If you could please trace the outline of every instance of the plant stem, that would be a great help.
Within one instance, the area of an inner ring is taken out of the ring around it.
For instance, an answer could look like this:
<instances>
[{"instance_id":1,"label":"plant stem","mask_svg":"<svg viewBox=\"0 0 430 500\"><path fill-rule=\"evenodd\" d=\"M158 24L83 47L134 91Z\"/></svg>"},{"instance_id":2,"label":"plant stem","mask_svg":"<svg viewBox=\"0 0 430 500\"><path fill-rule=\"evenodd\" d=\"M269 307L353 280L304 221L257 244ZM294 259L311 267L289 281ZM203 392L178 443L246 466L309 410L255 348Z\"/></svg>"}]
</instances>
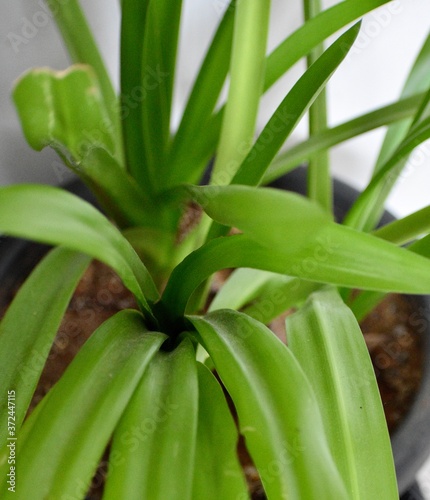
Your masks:
<instances>
[{"instance_id":1,"label":"plant stem","mask_svg":"<svg viewBox=\"0 0 430 500\"><path fill-rule=\"evenodd\" d=\"M211 181L212 184L223 185L228 184L235 174L252 146L253 138L258 110L259 100L263 89L266 47L270 12L270 0L250 0L237 2L230 70L230 84L228 100L225 110L217 154Z\"/></svg>"},{"instance_id":2,"label":"plant stem","mask_svg":"<svg viewBox=\"0 0 430 500\"><path fill-rule=\"evenodd\" d=\"M330 213L332 213L332 189L329 168L329 152L326 150L319 152L311 157L308 168L308 194L309 198L314 200ZM311 137L327 129L327 113L326 92L324 88L309 110L309 133ZM316 16L322 11L321 0L304 0L304 13L306 21ZM322 43L314 48L307 57L308 68L324 53L324 47Z\"/></svg>"}]
</instances>

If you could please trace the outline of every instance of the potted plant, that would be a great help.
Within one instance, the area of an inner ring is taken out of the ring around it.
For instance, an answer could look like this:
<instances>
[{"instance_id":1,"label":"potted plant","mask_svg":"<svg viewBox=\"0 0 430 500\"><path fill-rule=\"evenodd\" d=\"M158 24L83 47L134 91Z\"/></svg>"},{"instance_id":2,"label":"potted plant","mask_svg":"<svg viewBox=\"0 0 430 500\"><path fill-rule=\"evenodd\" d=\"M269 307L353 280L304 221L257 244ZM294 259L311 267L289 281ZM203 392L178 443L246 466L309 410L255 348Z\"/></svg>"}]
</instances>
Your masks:
<instances>
[{"instance_id":1,"label":"potted plant","mask_svg":"<svg viewBox=\"0 0 430 500\"><path fill-rule=\"evenodd\" d=\"M324 51L323 41L387 0L344 1L322 12L316 2L305 2L306 22L266 57L270 1L254 0L229 3L198 74L178 129L173 134L169 126L182 2L122 0L121 92L115 93L76 0L49 2L75 65L62 73L43 68L28 72L16 85L14 98L28 143L38 150L50 145L95 194L101 210L60 188L41 185L18 185L0 188L0 231L4 234L55 245L19 290L0 326L1 423L0 490L3 498L84 499L103 454L107 468L103 499L248 498L248 492L236 448L240 432L260 475L268 499L398 498L390 441L372 366L357 320L383 292L430 293L428 208L375 230L387 195L411 150L429 137L429 76L417 78L430 56L429 42L422 48L400 101L336 128L327 129L323 89L354 43L360 28L360 22L345 31ZM121 310L96 329L62 376L27 418L26 413L63 314L82 275L93 257L115 270L136 301L136 309ZM375 127L392 123L374 176L341 224L333 221L327 149L338 142ZM298 60L307 55L309 66L256 138L254 128L261 95ZM265 326L272 314L238 312L248 301L270 297L276 310L296 309L287 319L288 347ZM307 197L263 186L305 160L309 160ZM300 119L309 109L310 139L288 152L278 153ZM227 267L236 269L206 312L211 275ZM216 107L228 73L230 87L225 105ZM222 389L227 390L238 417L237 428ZM349 308L352 289L364 290Z\"/></svg>"}]
</instances>

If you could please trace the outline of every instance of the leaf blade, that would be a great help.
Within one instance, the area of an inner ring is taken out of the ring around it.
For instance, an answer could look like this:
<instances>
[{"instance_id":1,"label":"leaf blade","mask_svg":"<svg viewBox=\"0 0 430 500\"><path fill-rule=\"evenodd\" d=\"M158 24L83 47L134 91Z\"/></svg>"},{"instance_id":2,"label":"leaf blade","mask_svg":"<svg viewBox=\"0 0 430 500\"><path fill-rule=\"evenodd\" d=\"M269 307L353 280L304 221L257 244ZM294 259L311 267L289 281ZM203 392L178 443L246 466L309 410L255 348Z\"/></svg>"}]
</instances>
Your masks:
<instances>
[{"instance_id":1,"label":"leaf blade","mask_svg":"<svg viewBox=\"0 0 430 500\"><path fill-rule=\"evenodd\" d=\"M130 499L153 498L153 500L190 498L192 487L195 443L197 432L198 389L197 370L194 351L190 340L185 338L177 348L168 353L158 352L143 376L136 391L115 432L112 452L123 458L122 462L110 470L105 493L107 499L125 498Z\"/></svg>"},{"instance_id":2,"label":"leaf blade","mask_svg":"<svg viewBox=\"0 0 430 500\"><path fill-rule=\"evenodd\" d=\"M347 483L350 498L358 499L376 496L382 499L391 499L398 495L394 465L387 426L372 365L362 333L352 313L344 304L335 290L326 289L313 294L306 305L297 312L286 319L289 342L289 346L307 375L318 399L331 449L338 467Z\"/></svg>"},{"instance_id":3,"label":"leaf blade","mask_svg":"<svg viewBox=\"0 0 430 500\"><path fill-rule=\"evenodd\" d=\"M51 346L75 287L90 261L89 257L58 247L45 257L20 289L7 311L0 324L0 372L1 386L16 391L16 430L18 431L23 421ZM5 445L7 427L3 426L0 432L0 449ZM7 407L1 403L0 420L6 422ZM31 315L31 322L27 319Z\"/></svg>"},{"instance_id":4,"label":"leaf blade","mask_svg":"<svg viewBox=\"0 0 430 500\"><path fill-rule=\"evenodd\" d=\"M188 317L198 332L197 337L209 353L222 380L231 395L237 409L242 433L245 437L248 448L261 475L266 492L269 497L280 498L287 496L292 499L307 498L344 498L344 485L333 464L324 436L318 407L307 381L294 358L284 345L264 326L242 314L226 310L209 313L204 318Z\"/></svg>"},{"instance_id":5,"label":"leaf blade","mask_svg":"<svg viewBox=\"0 0 430 500\"><path fill-rule=\"evenodd\" d=\"M20 459L20 466L24 472L17 489L22 498L59 498L64 495L84 496L94 471L113 430L147 365L167 336L163 334L147 332L141 315L136 311L121 311L102 325L85 344L58 383L49 394L46 402L35 415L30 417L22 429L18 439L17 449ZM2 476L1 489L4 493L7 488L5 472Z\"/></svg>"}]
</instances>

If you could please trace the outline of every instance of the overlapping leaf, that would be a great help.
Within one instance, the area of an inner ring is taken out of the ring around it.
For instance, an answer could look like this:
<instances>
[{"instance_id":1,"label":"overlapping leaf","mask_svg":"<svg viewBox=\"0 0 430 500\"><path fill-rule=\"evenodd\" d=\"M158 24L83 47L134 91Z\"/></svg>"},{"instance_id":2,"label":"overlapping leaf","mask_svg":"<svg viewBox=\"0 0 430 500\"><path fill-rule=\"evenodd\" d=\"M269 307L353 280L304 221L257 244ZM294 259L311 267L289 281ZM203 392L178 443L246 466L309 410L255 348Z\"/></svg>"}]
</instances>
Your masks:
<instances>
[{"instance_id":1,"label":"overlapping leaf","mask_svg":"<svg viewBox=\"0 0 430 500\"><path fill-rule=\"evenodd\" d=\"M325 289L312 295L307 304L294 314L287 318L287 331L289 347L305 372L315 392L322 414L326 434L330 444L330 448L338 468L347 485L349 499L375 498L391 500L398 497L395 472L388 431L373 368L363 336L356 320L334 289Z\"/></svg>"},{"instance_id":2,"label":"overlapping leaf","mask_svg":"<svg viewBox=\"0 0 430 500\"><path fill-rule=\"evenodd\" d=\"M16 489L19 498L31 498L35 500L66 497L83 498L103 452L117 423L130 399L146 367L165 339L166 335L146 331L142 317L137 311L121 311L102 325L85 344L65 373L49 394L47 400L40 410L31 415L18 436L16 453L19 458L20 479ZM3 450L0 460L0 491L2 498L8 498L6 475L8 466L5 458L7 452Z\"/></svg>"},{"instance_id":3,"label":"overlapping leaf","mask_svg":"<svg viewBox=\"0 0 430 500\"><path fill-rule=\"evenodd\" d=\"M243 314L227 310L213 312L203 318L189 317L197 331L197 336L211 356L217 371L234 402L238 414L241 433L245 436L247 447L261 475L268 498L319 499L347 498L343 482L334 464L325 438L320 412L313 392L303 372L294 358L284 345L264 326Z\"/></svg>"}]
</instances>

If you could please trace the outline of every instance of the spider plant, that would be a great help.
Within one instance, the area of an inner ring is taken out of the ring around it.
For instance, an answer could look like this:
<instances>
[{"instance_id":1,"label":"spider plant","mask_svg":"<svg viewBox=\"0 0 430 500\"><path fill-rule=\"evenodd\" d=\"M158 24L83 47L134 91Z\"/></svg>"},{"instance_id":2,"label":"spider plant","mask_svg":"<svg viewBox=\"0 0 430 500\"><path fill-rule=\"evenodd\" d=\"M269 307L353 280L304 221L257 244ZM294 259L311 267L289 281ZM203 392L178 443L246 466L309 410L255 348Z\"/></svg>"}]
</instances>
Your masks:
<instances>
[{"instance_id":1,"label":"spider plant","mask_svg":"<svg viewBox=\"0 0 430 500\"><path fill-rule=\"evenodd\" d=\"M357 320L380 295L389 292L430 294L430 207L376 230L384 202L413 149L430 136L429 74L430 40L425 43L398 101L331 129L327 124L324 88L360 33L360 17L388 0L344 0L323 11L318 1L305 0L305 22L268 55L270 0L241 0L227 5L194 82L178 128L170 126L182 1L121 0L121 70L119 94L114 90L77 0L47 0L74 64L63 72L44 68L30 70L17 82L13 95L28 143L37 150L50 146L96 195L100 210L58 186L16 185L0 188L0 233L54 245L17 293L0 325L0 374L3 393L0 399L0 489L2 498L84 499L103 453L109 448L103 499L248 499L247 487L237 454L238 434L242 434L269 499L396 499L398 494L389 437L372 366ZM119 311L92 334L61 378L27 419L26 413L53 340L73 292L92 258L111 266L135 298L139 309ZM341 225L333 220L331 182L327 151L338 143L382 125L389 129L372 178ZM307 56L308 66L260 132L255 131L261 96L299 60ZM264 186L306 160L308 164L308 197ZM207 311L205 305L212 275L225 267L235 269ZM288 347L266 327L274 316L292 307L296 311L287 318ZM290 149L281 149L299 121L309 111L310 138ZM239 419L237 427L225 399L224 388L230 395ZM228 77L228 97L219 105L220 94ZM185 219L199 205L201 214L185 225ZM358 301L350 302L351 289L363 290ZM326 49L323 42L336 33L338 38ZM209 182L202 182L213 159Z\"/></svg>"}]
</instances>

